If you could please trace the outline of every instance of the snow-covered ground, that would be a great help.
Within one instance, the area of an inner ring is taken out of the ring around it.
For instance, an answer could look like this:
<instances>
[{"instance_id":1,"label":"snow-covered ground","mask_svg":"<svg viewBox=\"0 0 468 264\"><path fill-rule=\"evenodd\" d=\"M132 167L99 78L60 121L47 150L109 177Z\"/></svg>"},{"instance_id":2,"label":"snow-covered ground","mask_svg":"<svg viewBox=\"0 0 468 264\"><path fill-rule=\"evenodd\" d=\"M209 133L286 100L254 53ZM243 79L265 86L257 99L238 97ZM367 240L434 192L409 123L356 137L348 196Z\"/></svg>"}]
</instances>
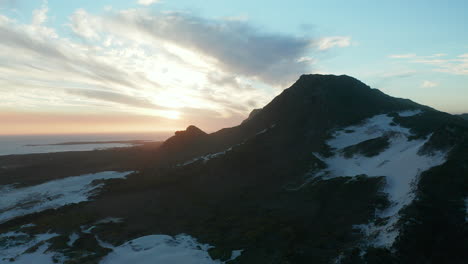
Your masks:
<instances>
[{"instance_id":1,"label":"snow-covered ground","mask_svg":"<svg viewBox=\"0 0 468 264\"><path fill-rule=\"evenodd\" d=\"M0 224L16 217L42 211L47 209L56 208L69 204L87 201L102 187L104 183L94 181L120 178L124 178L132 172L117 172L110 171L71 177L47 182L39 185L21 188L14 188L14 186L0 186ZM210 245L198 243L196 239L190 236L181 234L175 237L164 235L154 235L144 236L127 242L119 246L115 247L94 235L101 246L113 250L100 263L106 264L133 263L162 263L166 264L175 263L195 263L200 264L223 263L223 262L212 260L207 251L212 247ZM10 263L28 264L32 263L43 264L62 263L67 259L62 253L49 250L50 244L48 240L60 235L51 233L39 234L28 234L24 230L35 225L34 224L22 225L18 231L0 234L0 263ZM123 222L121 218L108 217L100 220L89 226L82 226L80 231L69 234L67 244L71 249L82 233L93 234L95 226ZM240 255L241 251L232 251L232 260Z\"/></svg>"},{"instance_id":2,"label":"snow-covered ground","mask_svg":"<svg viewBox=\"0 0 468 264\"><path fill-rule=\"evenodd\" d=\"M103 180L120 178L124 178L132 172L120 172L109 171L92 174L89 174L64 178L43 183L38 185L20 188L16 188L12 185L0 186L0 224L17 217L50 209L58 208L68 204L78 203L89 200L103 185L103 183L94 184L93 181L98 180Z\"/></svg>"},{"instance_id":3,"label":"snow-covered ground","mask_svg":"<svg viewBox=\"0 0 468 264\"><path fill-rule=\"evenodd\" d=\"M127 242L119 246L115 247L98 239L100 245L107 248L113 250L99 262L102 264L123 264L134 263L143 264L147 263L176 264L220 264L224 262L212 259L207 252L212 246L200 243L194 238L188 235L182 234L174 237L165 235L150 235L141 237ZM57 234L41 234L31 235L21 232L9 232L0 235L0 263L37 264L45 264L62 263L67 260L67 257L61 253L49 250L50 244L48 240L59 235ZM67 244L70 248L79 237L78 233L72 233ZM229 261L241 256L242 250L234 250Z\"/></svg>"},{"instance_id":4,"label":"snow-covered ground","mask_svg":"<svg viewBox=\"0 0 468 264\"><path fill-rule=\"evenodd\" d=\"M315 176L325 179L343 176L353 176L365 174L370 177L386 176L387 183L383 191L387 193L391 203L390 207L382 211L377 212L378 217L388 219L384 225L376 225L372 223L356 226L367 235L372 245L380 247L390 247L399 233L395 225L399 219L400 210L411 203L415 197L414 193L419 175L423 172L446 161L446 152L436 152L429 154L420 154L421 147L430 139L430 135L427 139L407 140L411 134L409 129L395 124L392 117L385 115L377 115L358 125L346 127L335 132L332 139L326 142L334 151L336 155L326 158L316 154L328 167ZM345 157L341 151L345 148L367 140L384 136L388 136L390 144L387 149L381 151L378 155L370 157L363 156L358 153L349 158ZM406 111L398 114L402 116L407 117L422 113L419 111Z\"/></svg>"},{"instance_id":5,"label":"snow-covered ground","mask_svg":"<svg viewBox=\"0 0 468 264\"><path fill-rule=\"evenodd\" d=\"M212 259L207 252L212 246L198 243L193 237L186 235L180 235L173 237L165 235L149 235L129 241L117 247L101 261L101 264L123 264L130 263L151 264L155 263L174 264L184 263L185 264L205 264L224 263ZM238 257L242 251L232 251L232 259Z\"/></svg>"},{"instance_id":6,"label":"snow-covered ground","mask_svg":"<svg viewBox=\"0 0 468 264\"><path fill-rule=\"evenodd\" d=\"M63 257L61 254L52 252L46 252L48 248L48 244L46 241L58 235L56 234L46 234L30 235L20 232L7 232L9 233L0 234L0 263L30 264L32 263L43 264L54 263L53 259L60 259ZM28 250L35 246L37 246L37 250Z\"/></svg>"}]
</instances>

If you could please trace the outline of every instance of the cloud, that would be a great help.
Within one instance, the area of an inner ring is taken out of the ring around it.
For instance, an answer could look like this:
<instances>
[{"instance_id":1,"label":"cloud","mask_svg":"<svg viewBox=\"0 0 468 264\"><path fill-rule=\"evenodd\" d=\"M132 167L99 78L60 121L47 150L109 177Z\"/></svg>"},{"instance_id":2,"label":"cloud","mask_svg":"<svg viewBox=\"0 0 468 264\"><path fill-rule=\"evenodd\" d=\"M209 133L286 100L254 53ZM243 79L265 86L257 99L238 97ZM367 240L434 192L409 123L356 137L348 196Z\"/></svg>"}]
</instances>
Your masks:
<instances>
[{"instance_id":1,"label":"cloud","mask_svg":"<svg viewBox=\"0 0 468 264\"><path fill-rule=\"evenodd\" d=\"M434 59L418 58L411 62L433 66L433 71L448 73L456 75L468 75L468 57L460 57L452 59Z\"/></svg>"},{"instance_id":2,"label":"cloud","mask_svg":"<svg viewBox=\"0 0 468 264\"><path fill-rule=\"evenodd\" d=\"M386 78L390 78L394 79L395 78L406 78L415 76L417 73L417 71L409 70L405 70L405 71L387 72L382 75L382 77Z\"/></svg>"},{"instance_id":3,"label":"cloud","mask_svg":"<svg viewBox=\"0 0 468 264\"><path fill-rule=\"evenodd\" d=\"M421 87L426 88L430 88L435 87L439 85L438 83L425 80L425 81L422 82Z\"/></svg>"},{"instance_id":4,"label":"cloud","mask_svg":"<svg viewBox=\"0 0 468 264\"><path fill-rule=\"evenodd\" d=\"M319 50L324 51L324 50L328 50L335 47L341 47L339 48L347 47L351 45L351 37L341 36L335 36L331 37L326 37L322 38L317 42L317 46Z\"/></svg>"},{"instance_id":5,"label":"cloud","mask_svg":"<svg viewBox=\"0 0 468 264\"><path fill-rule=\"evenodd\" d=\"M146 98L133 95L128 95L112 91L99 90L79 89L67 89L66 92L70 94L88 98L95 99L107 102L113 102L119 104L129 105L130 106L142 108L159 109L163 109L167 110L166 108L159 106L155 104L150 100Z\"/></svg>"},{"instance_id":6,"label":"cloud","mask_svg":"<svg viewBox=\"0 0 468 264\"><path fill-rule=\"evenodd\" d=\"M435 54L431 55L425 57L427 58L434 58L447 56L447 54L445 53L436 53L438 54Z\"/></svg>"},{"instance_id":7,"label":"cloud","mask_svg":"<svg viewBox=\"0 0 468 264\"><path fill-rule=\"evenodd\" d=\"M438 53L430 55L424 56L417 56L417 55L413 53L409 53L407 54L400 54L390 55L388 56L389 58L400 59L419 58L437 58L442 57L448 55L444 53Z\"/></svg>"},{"instance_id":8,"label":"cloud","mask_svg":"<svg viewBox=\"0 0 468 264\"><path fill-rule=\"evenodd\" d=\"M312 72L316 62L315 55L321 51L312 43L318 43L313 38L296 36L265 31L242 19L208 19L188 13L166 12L155 13L145 9L111 10L100 16L92 14L81 8L70 15L65 35L51 27L47 20L49 11L46 4L34 11L32 21L29 25L0 15L0 86L10 88L0 90L0 109L22 109L46 111L85 111L124 112L168 118L188 118L199 121L205 118L211 122L223 120L238 121L255 107L263 106L281 91L277 87L283 88L295 81L300 74ZM343 46L342 42L335 40L331 46Z\"/></svg>"},{"instance_id":9,"label":"cloud","mask_svg":"<svg viewBox=\"0 0 468 264\"><path fill-rule=\"evenodd\" d=\"M100 38L96 27L100 24L95 17L89 16L87 12L83 9L79 9L70 17L71 23L70 25L73 32L77 35L85 39L92 40L99 40Z\"/></svg>"},{"instance_id":10,"label":"cloud","mask_svg":"<svg viewBox=\"0 0 468 264\"><path fill-rule=\"evenodd\" d=\"M395 58L405 59L403 60L408 63L427 65L425 66L432 66L432 71L438 72L442 72L457 75L468 75L468 54L462 54L451 58L447 58L447 54L443 53L436 53L436 54L425 56L420 56L415 54L397 55L391 55Z\"/></svg>"},{"instance_id":11,"label":"cloud","mask_svg":"<svg viewBox=\"0 0 468 264\"><path fill-rule=\"evenodd\" d=\"M253 26L246 21L220 20L207 19L184 13L167 13L149 14L139 10L131 10L121 13L113 19L112 24L118 25L128 31L138 32L142 35L153 38L154 41L170 43L177 46L208 57L223 70L234 74L256 79L275 85L283 85L288 84L295 79L302 73L307 73L312 70L309 63L297 60L309 53L311 49L310 45L311 39L267 32L261 30Z\"/></svg>"},{"instance_id":12,"label":"cloud","mask_svg":"<svg viewBox=\"0 0 468 264\"><path fill-rule=\"evenodd\" d=\"M400 54L390 55L389 58L399 59L403 59L412 58L416 57L416 54L409 53L407 54Z\"/></svg>"},{"instance_id":13,"label":"cloud","mask_svg":"<svg viewBox=\"0 0 468 264\"><path fill-rule=\"evenodd\" d=\"M35 10L33 12L32 24L38 26L46 22L47 18L48 7L47 6L47 2L44 2L43 8Z\"/></svg>"},{"instance_id":14,"label":"cloud","mask_svg":"<svg viewBox=\"0 0 468 264\"><path fill-rule=\"evenodd\" d=\"M138 2L137 3L141 5L148 6L153 4L158 3L161 1L159 0L138 0Z\"/></svg>"}]
</instances>

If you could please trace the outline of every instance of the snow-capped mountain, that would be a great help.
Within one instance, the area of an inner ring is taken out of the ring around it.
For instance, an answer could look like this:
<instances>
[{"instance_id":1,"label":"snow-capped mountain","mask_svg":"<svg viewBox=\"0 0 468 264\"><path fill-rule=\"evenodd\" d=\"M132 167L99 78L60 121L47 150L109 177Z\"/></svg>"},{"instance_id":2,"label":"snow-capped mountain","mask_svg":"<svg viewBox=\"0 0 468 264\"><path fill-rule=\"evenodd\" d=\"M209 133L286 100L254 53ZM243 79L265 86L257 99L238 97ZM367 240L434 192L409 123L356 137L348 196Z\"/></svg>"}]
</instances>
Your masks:
<instances>
[{"instance_id":1,"label":"snow-capped mountain","mask_svg":"<svg viewBox=\"0 0 468 264\"><path fill-rule=\"evenodd\" d=\"M6 222L0 224L0 249L17 255L4 255L16 260L36 252L66 263L106 263L124 253L127 260L157 259L166 263L304 263L464 263L468 258L467 237L468 122L460 118L405 99L391 97L349 76L317 75L303 75L297 82L238 126L207 134L193 126L177 133L151 154L151 164L131 170L139 171L118 180L104 181L92 198L78 204L69 204L33 214L18 214L4 218ZM3 244L6 234L14 241L21 233L29 237L30 249L10 250L15 247ZM6 205L1 213L12 215ZM119 221L102 221L110 217Z\"/></svg>"}]
</instances>

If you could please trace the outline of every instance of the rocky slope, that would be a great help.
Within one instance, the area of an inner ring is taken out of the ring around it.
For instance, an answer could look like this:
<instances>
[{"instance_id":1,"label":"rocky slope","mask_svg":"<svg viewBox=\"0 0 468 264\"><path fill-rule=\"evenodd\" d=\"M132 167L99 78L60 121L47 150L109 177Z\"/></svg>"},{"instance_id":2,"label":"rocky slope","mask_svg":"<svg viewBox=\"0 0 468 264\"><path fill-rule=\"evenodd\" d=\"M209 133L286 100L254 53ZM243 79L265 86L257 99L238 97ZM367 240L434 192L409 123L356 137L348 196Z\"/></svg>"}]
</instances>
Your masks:
<instances>
[{"instance_id":1,"label":"rocky slope","mask_svg":"<svg viewBox=\"0 0 468 264\"><path fill-rule=\"evenodd\" d=\"M139 249L129 246L128 241L145 242L153 235L170 235L165 241L191 249L202 249L210 255L190 252L207 260L235 263L463 263L468 258L466 213L468 166L468 121L407 100L391 97L349 76L303 75L296 83L238 126L207 134L193 126L176 134L151 154L151 165L131 169L137 171L123 179L106 180L93 200L14 218L0 225L0 232L22 232L30 235L57 234L53 238L45 237L41 245L68 263L100 263L122 251L140 256ZM155 249L157 243L141 245L160 253L160 248ZM79 243L70 243L75 233ZM119 221L99 222L110 217ZM196 238L195 242L180 233Z\"/></svg>"}]
</instances>

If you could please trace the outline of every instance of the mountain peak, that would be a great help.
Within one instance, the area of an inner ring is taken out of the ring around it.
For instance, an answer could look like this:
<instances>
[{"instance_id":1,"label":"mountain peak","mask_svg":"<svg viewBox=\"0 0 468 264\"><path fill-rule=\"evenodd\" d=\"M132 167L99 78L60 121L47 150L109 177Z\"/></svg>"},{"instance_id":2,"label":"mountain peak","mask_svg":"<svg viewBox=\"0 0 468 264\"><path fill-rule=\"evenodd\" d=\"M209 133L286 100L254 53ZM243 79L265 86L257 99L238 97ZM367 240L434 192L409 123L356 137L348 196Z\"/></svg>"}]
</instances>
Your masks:
<instances>
[{"instance_id":1,"label":"mountain peak","mask_svg":"<svg viewBox=\"0 0 468 264\"><path fill-rule=\"evenodd\" d=\"M191 144L198 142L198 141L208 135L206 133L197 127L193 125L191 125L186 128L186 130L176 131L174 136L171 137L165 141L162 147L177 152Z\"/></svg>"},{"instance_id":2,"label":"mountain peak","mask_svg":"<svg viewBox=\"0 0 468 264\"><path fill-rule=\"evenodd\" d=\"M247 119L243 120L242 123L244 123L250 120L262 110L262 108L256 108L258 109L253 109L250 113Z\"/></svg>"},{"instance_id":3,"label":"mountain peak","mask_svg":"<svg viewBox=\"0 0 468 264\"><path fill-rule=\"evenodd\" d=\"M251 127L255 123L259 123L257 130L261 127L263 129L272 124L284 122L291 126L303 127L303 124L307 124L314 128L318 123L322 123L330 127L345 125L379 114L397 111L420 109L424 107L408 100L396 98L387 95L377 89L374 89L357 79L347 75L333 75L309 74L303 75L290 87L286 89L259 112L248 120Z\"/></svg>"},{"instance_id":4,"label":"mountain peak","mask_svg":"<svg viewBox=\"0 0 468 264\"><path fill-rule=\"evenodd\" d=\"M186 130L180 131L176 131L175 134L178 135L196 136L202 135L206 135L206 133L197 127L193 125L191 125L187 127Z\"/></svg>"},{"instance_id":5,"label":"mountain peak","mask_svg":"<svg viewBox=\"0 0 468 264\"><path fill-rule=\"evenodd\" d=\"M376 90L371 88L367 85L355 78L347 75L334 75L330 74L326 75L320 74L304 74L295 82L291 88L296 87L303 87L309 90L323 90L327 92L353 91L359 90L364 91Z\"/></svg>"}]
</instances>

